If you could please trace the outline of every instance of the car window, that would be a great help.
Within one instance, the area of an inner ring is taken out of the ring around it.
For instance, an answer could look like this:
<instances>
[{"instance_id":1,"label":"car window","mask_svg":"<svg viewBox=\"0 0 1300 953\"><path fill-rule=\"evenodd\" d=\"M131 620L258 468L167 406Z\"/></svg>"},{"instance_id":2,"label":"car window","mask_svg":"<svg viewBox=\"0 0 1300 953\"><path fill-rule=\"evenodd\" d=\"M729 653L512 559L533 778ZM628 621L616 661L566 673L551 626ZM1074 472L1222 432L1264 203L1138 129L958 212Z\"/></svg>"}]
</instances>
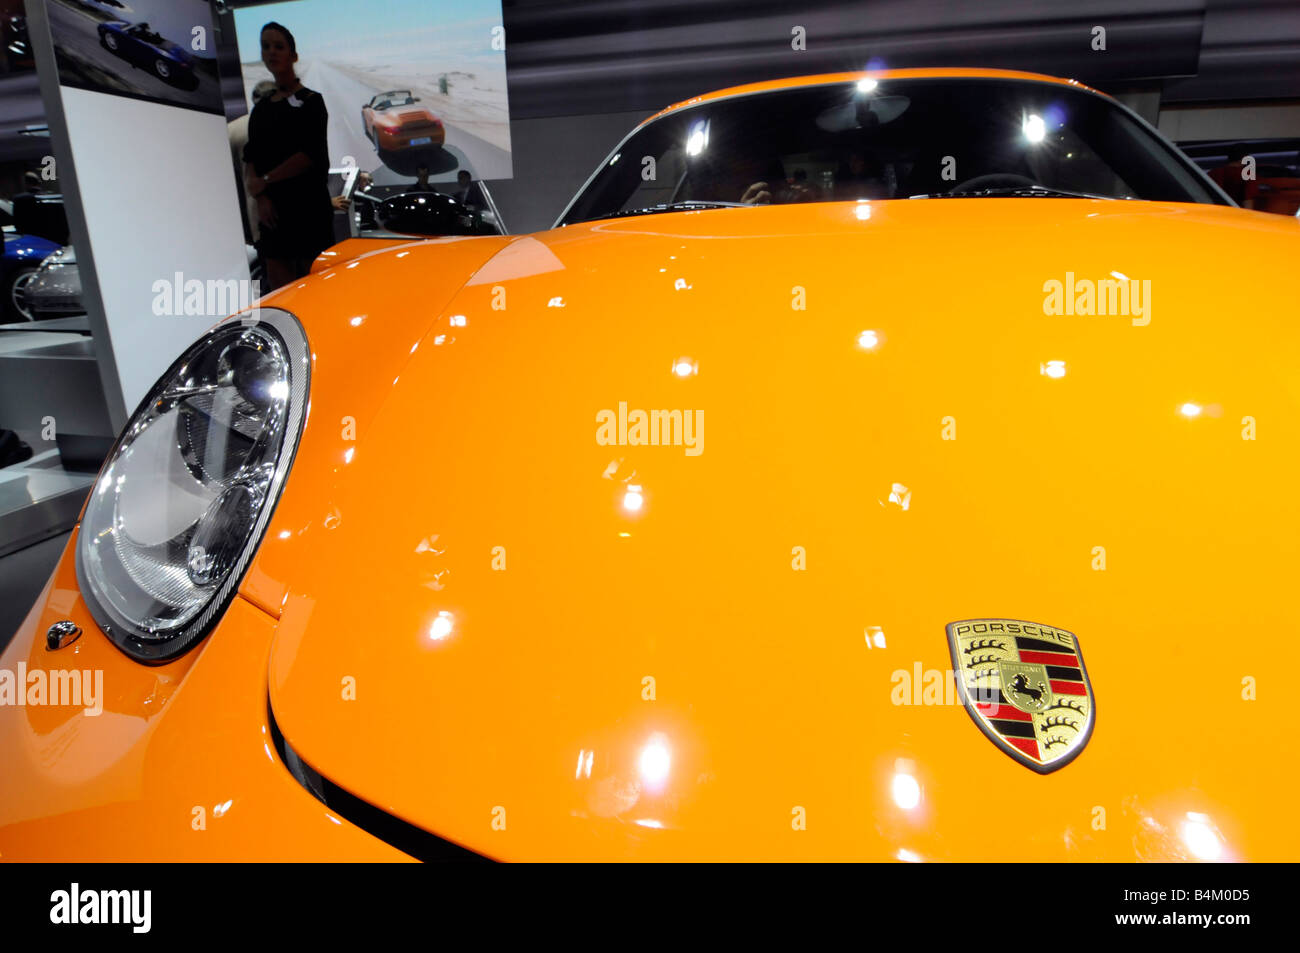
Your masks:
<instances>
[{"instance_id":1,"label":"car window","mask_svg":"<svg viewBox=\"0 0 1300 953\"><path fill-rule=\"evenodd\" d=\"M841 83L730 97L682 108L641 127L605 163L562 219L566 223L649 209L671 203L781 203L908 198L917 195L1012 195L1024 190L1067 192L1121 199L1222 203L1223 199L1179 153L1110 100L1084 90L1047 82L952 77Z\"/></svg>"}]
</instances>

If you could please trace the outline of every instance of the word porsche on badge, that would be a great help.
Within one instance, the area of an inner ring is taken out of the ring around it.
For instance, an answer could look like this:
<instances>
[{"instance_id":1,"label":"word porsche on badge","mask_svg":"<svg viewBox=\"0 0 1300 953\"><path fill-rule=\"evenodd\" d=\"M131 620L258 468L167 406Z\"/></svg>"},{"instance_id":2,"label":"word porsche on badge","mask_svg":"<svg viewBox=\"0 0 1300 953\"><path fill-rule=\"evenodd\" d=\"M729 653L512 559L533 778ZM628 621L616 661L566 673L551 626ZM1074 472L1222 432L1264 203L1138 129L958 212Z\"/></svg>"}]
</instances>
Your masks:
<instances>
[{"instance_id":1,"label":"word porsche on badge","mask_svg":"<svg viewBox=\"0 0 1300 953\"><path fill-rule=\"evenodd\" d=\"M1117 272L1112 272L1110 276L1096 280L1085 278L1076 279L1074 272L1066 272L1064 282L1055 278L1047 280L1041 289L1046 293L1043 303L1043 312L1048 315L1106 316L1111 315L1131 316L1133 326L1145 326L1151 321L1151 279L1130 279Z\"/></svg>"},{"instance_id":2,"label":"word porsche on badge","mask_svg":"<svg viewBox=\"0 0 1300 953\"><path fill-rule=\"evenodd\" d=\"M617 410L603 409L596 413L596 443L602 446L684 446L686 456L697 456L703 453L703 410L628 410L626 401L620 401Z\"/></svg>"},{"instance_id":3,"label":"word porsche on badge","mask_svg":"<svg viewBox=\"0 0 1300 953\"><path fill-rule=\"evenodd\" d=\"M947 630L954 669L963 676L956 680L966 709L976 724L995 745L1018 762L1040 773L1052 772L1072 761L1089 741L1095 720L1093 693L1077 639L1071 632L1048 625L1007 619L976 619L950 623Z\"/></svg>"}]
</instances>

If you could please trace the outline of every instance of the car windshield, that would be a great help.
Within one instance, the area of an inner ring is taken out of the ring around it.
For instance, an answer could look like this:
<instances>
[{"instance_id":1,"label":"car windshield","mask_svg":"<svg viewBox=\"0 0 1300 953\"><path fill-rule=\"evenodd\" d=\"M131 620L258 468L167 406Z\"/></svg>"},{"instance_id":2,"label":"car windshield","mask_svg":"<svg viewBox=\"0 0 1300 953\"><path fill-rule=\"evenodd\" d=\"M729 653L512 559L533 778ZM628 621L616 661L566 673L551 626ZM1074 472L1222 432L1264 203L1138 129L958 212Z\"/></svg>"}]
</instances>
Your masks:
<instances>
[{"instance_id":1,"label":"car windshield","mask_svg":"<svg viewBox=\"0 0 1300 953\"><path fill-rule=\"evenodd\" d=\"M1178 152L1110 100L1074 86L1030 80L967 78L883 78L813 86L728 97L678 109L637 129L606 161L560 219L560 224L638 213L676 211L703 206L947 197L1066 196L1225 204L1225 200Z\"/></svg>"}]
</instances>

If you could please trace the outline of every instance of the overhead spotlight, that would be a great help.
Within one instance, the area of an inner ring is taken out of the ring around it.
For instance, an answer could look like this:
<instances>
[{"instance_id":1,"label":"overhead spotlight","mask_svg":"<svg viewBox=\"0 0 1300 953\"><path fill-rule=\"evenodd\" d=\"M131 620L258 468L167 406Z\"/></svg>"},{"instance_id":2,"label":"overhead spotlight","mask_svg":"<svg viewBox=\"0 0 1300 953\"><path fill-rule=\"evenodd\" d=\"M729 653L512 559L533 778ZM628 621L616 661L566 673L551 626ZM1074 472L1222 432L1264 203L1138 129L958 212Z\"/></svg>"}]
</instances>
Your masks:
<instances>
[{"instance_id":1,"label":"overhead spotlight","mask_svg":"<svg viewBox=\"0 0 1300 953\"><path fill-rule=\"evenodd\" d=\"M1027 141L1034 144L1040 143L1045 140L1047 130L1045 121L1042 117L1035 114L1027 115L1022 124L1022 131Z\"/></svg>"},{"instance_id":2,"label":"overhead spotlight","mask_svg":"<svg viewBox=\"0 0 1300 953\"><path fill-rule=\"evenodd\" d=\"M706 119L696 122L691 128L687 140L685 149L688 156L699 156L708 146L708 123Z\"/></svg>"}]
</instances>

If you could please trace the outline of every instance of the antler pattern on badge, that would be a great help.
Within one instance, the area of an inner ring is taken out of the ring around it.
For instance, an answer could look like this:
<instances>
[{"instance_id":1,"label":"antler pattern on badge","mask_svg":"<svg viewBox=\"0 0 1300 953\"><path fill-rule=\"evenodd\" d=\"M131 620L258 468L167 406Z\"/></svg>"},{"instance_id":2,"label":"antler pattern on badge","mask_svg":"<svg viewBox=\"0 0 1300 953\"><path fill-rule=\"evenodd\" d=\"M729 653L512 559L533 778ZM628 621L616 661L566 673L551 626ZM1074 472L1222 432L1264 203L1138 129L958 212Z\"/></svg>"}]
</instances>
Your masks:
<instances>
[{"instance_id":1,"label":"antler pattern on badge","mask_svg":"<svg viewBox=\"0 0 1300 953\"><path fill-rule=\"evenodd\" d=\"M1006 648L1006 642L993 639L977 639L964 649L963 651L968 654L987 649L993 649L1002 650Z\"/></svg>"},{"instance_id":2,"label":"antler pattern on badge","mask_svg":"<svg viewBox=\"0 0 1300 953\"><path fill-rule=\"evenodd\" d=\"M1058 709L1065 709L1073 711L1080 715L1085 715L1086 712L1082 704L1069 699L1058 698L1054 703L1045 710L1052 711Z\"/></svg>"},{"instance_id":3,"label":"antler pattern on badge","mask_svg":"<svg viewBox=\"0 0 1300 953\"><path fill-rule=\"evenodd\" d=\"M1044 730L1048 730L1059 727L1065 727L1078 732L1078 726L1076 722L1065 716L1053 716L1046 718L1042 726Z\"/></svg>"}]
</instances>

